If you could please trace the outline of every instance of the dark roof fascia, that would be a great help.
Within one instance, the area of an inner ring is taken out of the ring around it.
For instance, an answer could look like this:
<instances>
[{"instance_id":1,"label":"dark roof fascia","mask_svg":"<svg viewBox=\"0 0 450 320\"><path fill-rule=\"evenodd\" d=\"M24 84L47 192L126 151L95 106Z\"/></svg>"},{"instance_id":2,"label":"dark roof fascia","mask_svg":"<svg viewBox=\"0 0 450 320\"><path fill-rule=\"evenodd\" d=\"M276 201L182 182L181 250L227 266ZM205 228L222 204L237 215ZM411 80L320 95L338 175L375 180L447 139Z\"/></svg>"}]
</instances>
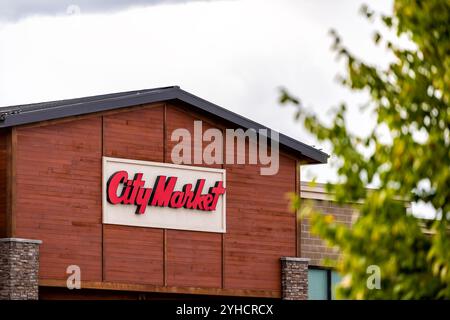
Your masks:
<instances>
[{"instance_id":1,"label":"dark roof fascia","mask_svg":"<svg viewBox=\"0 0 450 320\"><path fill-rule=\"evenodd\" d=\"M167 101L180 101L189 104L202 111L233 123L240 127L247 129L252 128L256 130L263 129L267 129L270 137L270 129L260 124L185 91L176 86L146 91L137 94L132 92L125 93L111 97L106 97L103 99L91 101L84 101L81 99L77 102L58 105L50 107L46 107L44 102L42 108L35 109L27 111L25 107L22 111L19 106L0 108L0 113L2 120L0 123L0 128L12 127L25 124L86 114L107 111L122 108L152 103ZM302 155L312 160L307 162L314 163L326 163L329 155L321 151L285 135L280 133L279 138L280 144L297 154Z\"/></svg>"},{"instance_id":2,"label":"dark roof fascia","mask_svg":"<svg viewBox=\"0 0 450 320\"><path fill-rule=\"evenodd\" d=\"M41 109L8 114L0 124L0 127L10 127L25 124L61 118L111 110L145 104L158 102L175 99L176 97L176 92L172 90L162 90L162 91L143 93L136 95L133 94L100 100L85 102L72 103ZM0 114L3 112L0 108Z\"/></svg>"},{"instance_id":3,"label":"dark roof fascia","mask_svg":"<svg viewBox=\"0 0 450 320\"><path fill-rule=\"evenodd\" d=\"M256 130L263 129L267 129L270 137L271 129L258 123L210 102L192 94L181 89L178 89L180 93L178 98L182 101L194 106L209 113L212 113L219 117L234 123L238 126L247 129L252 128ZM296 153L300 152L302 155L312 159L316 163L327 163L329 155L324 152L285 135L279 132L279 143Z\"/></svg>"}]
</instances>

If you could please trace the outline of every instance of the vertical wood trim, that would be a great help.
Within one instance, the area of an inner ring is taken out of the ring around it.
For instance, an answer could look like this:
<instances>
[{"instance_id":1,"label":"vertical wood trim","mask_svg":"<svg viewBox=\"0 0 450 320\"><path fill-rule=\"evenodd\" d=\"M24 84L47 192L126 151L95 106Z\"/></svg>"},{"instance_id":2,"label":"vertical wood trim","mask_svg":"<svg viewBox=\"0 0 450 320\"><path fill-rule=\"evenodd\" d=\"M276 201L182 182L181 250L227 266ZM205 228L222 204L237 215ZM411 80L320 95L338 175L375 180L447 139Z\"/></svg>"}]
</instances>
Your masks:
<instances>
[{"instance_id":1,"label":"vertical wood trim","mask_svg":"<svg viewBox=\"0 0 450 320\"><path fill-rule=\"evenodd\" d=\"M295 230L296 234L296 256L299 257L301 256L301 228L300 209L297 209L295 213L296 221L296 226ZM300 197L301 192L300 187L300 162L297 160L295 164L295 192L298 197Z\"/></svg>"},{"instance_id":2,"label":"vertical wood trim","mask_svg":"<svg viewBox=\"0 0 450 320\"><path fill-rule=\"evenodd\" d=\"M221 286L223 290L225 287L225 233L222 233L221 236L221 252ZM221 167L222 169L226 169L225 164L225 154L226 150L225 143L222 142L222 163ZM222 136L224 137L224 132L223 128L221 128L222 132ZM224 214L227 214L226 210Z\"/></svg>"},{"instance_id":3,"label":"vertical wood trim","mask_svg":"<svg viewBox=\"0 0 450 320\"><path fill-rule=\"evenodd\" d=\"M100 215L101 222L100 220L101 228L101 277L102 281L105 281L105 259L104 248L105 250L104 241L104 234L103 213L103 201L101 201L101 213L100 211L101 217ZM105 156L104 137L104 116L101 116L101 148L102 152L101 153L103 158L104 154ZM100 168L101 172L101 178L100 185L102 189L103 187L103 162L102 158L100 160L101 162ZM101 192L101 193L103 197L103 192Z\"/></svg>"},{"instance_id":4,"label":"vertical wood trim","mask_svg":"<svg viewBox=\"0 0 450 320\"><path fill-rule=\"evenodd\" d=\"M17 129L13 126L8 133L7 140L7 185L6 196L7 200L6 209L6 237L16 237L16 173L16 163L17 141Z\"/></svg>"},{"instance_id":5,"label":"vertical wood trim","mask_svg":"<svg viewBox=\"0 0 450 320\"><path fill-rule=\"evenodd\" d=\"M167 158L166 154L167 150L167 105L168 104L164 103L163 108L163 163L167 163ZM166 288L167 284L167 229L163 229L163 284Z\"/></svg>"},{"instance_id":6,"label":"vertical wood trim","mask_svg":"<svg viewBox=\"0 0 450 320\"><path fill-rule=\"evenodd\" d=\"M6 196L5 194L6 200L5 225L5 237L12 237L11 230L12 232L11 215L12 211L11 202L11 198L12 192L11 188L12 174L12 164L11 166L12 156L12 128L10 128L7 133L6 138Z\"/></svg>"},{"instance_id":7,"label":"vertical wood trim","mask_svg":"<svg viewBox=\"0 0 450 320\"><path fill-rule=\"evenodd\" d=\"M163 110L163 160L164 164L167 160L166 158L167 146L167 131L166 133L167 127L167 105L168 104L164 103Z\"/></svg>"},{"instance_id":8,"label":"vertical wood trim","mask_svg":"<svg viewBox=\"0 0 450 320\"><path fill-rule=\"evenodd\" d=\"M163 282L164 286L167 286L167 229L163 229Z\"/></svg>"},{"instance_id":9,"label":"vertical wood trim","mask_svg":"<svg viewBox=\"0 0 450 320\"><path fill-rule=\"evenodd\" d=\"M221 265L221 286L223 290L225 287L225 234L223 233L222 232L221 237L222 253L221 260L222 264Z\"/></svg>"}]
</instances>

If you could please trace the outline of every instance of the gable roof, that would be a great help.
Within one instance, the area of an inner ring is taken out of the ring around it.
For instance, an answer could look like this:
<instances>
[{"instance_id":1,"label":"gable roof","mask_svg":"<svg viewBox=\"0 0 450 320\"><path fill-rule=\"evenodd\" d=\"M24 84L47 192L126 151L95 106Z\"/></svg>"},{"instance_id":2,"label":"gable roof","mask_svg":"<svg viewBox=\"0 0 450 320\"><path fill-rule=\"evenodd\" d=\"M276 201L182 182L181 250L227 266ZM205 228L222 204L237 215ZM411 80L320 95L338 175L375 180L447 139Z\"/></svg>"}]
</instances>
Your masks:
<instances>
[{"instance_id":1,"label":"gable roof","mask_svg":"<svg viewBox=\"0 0 450 320\"><path fill-rule=\"evenodd\" d=\"M29 104L4 107L0 108L0 128L12 127L14 126L42 121L98 112L145 104L167 101L180 101L189 105L195 109L236 124L236 126L246 129L252 128L256 130L263 129L270 129L262 125L203 99L181 89L177 86L176 86L115 93L63 100ZM290 151L307 158L309 163L326 163L329 155L313 147L280 133L279 138L280 145L285 147Z\"/></svg>"}]
</instances>

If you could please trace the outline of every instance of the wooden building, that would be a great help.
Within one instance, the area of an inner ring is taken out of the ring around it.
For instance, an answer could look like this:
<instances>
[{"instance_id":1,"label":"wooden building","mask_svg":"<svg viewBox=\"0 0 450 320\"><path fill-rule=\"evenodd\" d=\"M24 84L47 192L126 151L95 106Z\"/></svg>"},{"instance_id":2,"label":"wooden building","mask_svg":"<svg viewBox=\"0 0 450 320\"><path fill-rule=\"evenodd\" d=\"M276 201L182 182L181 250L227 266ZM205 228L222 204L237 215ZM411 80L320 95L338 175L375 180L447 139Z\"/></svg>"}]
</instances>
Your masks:
<instances>
[{"instance_id":1,"label":"wooden building","mask_svg":"<svg viewBox=\"0 0 450 320\"><path fill-rule=\"evenodd\" d=\"M185 128L194 135L194 121L202 120L202 130L215 128L224 133L226 129L268 129L263 126L175 87L162 88L0 108L0 257L0 278L9 272L9 280L0 280L0 297L8 299L97 298L175 298L180 295L267 297L294 299L305 298L305 287L299 292L294 292L284 270L299 270L304 273L308 260L302 258L300 227L295 214L289 211L286 193L301 191L299 166L327 162L327 154L284 135L279 135L279 171L274 175L260 175L261 164L214 164L199 163L186 166L187 171L197 166L209 174L223 174L226 191L223 195L223 229L206 231L193 225L185 229L178 227L184 220L172 221L170 227L159 227L125 223L105 223L106 206L114 207L105 199L105 159L127 159L127 166L156 165L171 171L171 152L176 142L172 141L171 134L178 128ZM78 267L82 289L68 289L68 279ZM155 208L151 207L143 216L150 218ZM25 263L16 262L16 256L31 260ZM164 212L176 212L169 203ZM174 165L175 170L185 170Z\"/></svg>"}]
</instances>

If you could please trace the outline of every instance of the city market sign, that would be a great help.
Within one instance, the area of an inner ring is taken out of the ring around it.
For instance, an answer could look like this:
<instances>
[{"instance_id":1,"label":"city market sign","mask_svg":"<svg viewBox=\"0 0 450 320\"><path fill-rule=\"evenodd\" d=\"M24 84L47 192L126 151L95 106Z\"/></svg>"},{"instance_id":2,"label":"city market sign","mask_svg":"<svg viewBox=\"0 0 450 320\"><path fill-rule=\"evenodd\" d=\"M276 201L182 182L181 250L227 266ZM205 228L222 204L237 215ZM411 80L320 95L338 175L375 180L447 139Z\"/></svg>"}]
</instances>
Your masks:
<instances>
[{"instance_id":1,"label":"city market sign","mask_svg":"<svg viewBox=\"0 0 450 320\"><path fill-rule=\"evenodd\" d=\"M212 232L226 232L226 185L226 170L133 160L117 158L103 157L103 223L108 224L201 231Z\"/></svg>"}]
</instances>

